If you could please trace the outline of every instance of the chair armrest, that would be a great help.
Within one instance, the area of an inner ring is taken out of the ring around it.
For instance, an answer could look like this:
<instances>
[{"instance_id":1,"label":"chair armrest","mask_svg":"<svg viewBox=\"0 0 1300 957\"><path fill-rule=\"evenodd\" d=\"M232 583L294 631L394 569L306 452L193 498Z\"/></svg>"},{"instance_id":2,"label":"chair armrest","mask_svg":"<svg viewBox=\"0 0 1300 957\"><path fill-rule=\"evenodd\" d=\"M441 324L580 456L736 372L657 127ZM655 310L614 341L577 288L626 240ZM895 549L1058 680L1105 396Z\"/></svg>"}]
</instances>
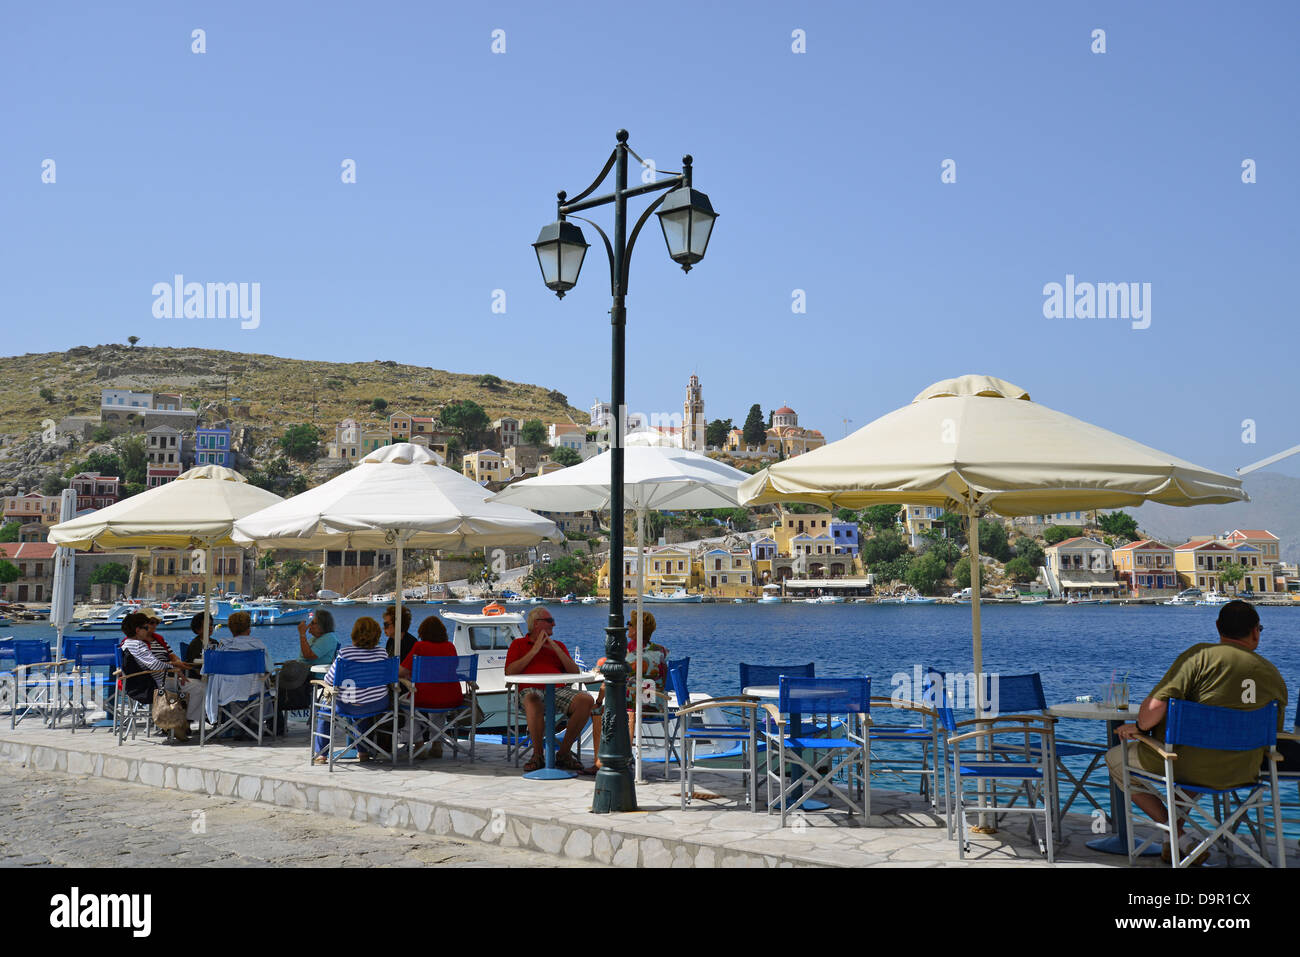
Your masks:
<instances>
[{"instance_id":1,"label":"chair armrest","mask_svg":"<svg viewBox=\"0 0 1300 957\"><path fill-rule=\"evenodd\" d=\"M982 718L969 719L955 723L954 727L958 728L981 724L986 725L1004 722L1017 722L1024 724L1050 722L1053 726L1060 720L1052 715L1028 714L999 715Z\"/></svg>"},{"instance_id":2,"label":"chair armrest","mask_svg":"<svg viewBox=\"0 0 1300 957\"><path fill-rule=\"evenodd\" d=\"M949 744L981 738L987 738L991 740L994 736L1012 734L1023 737L1026 733L1043 735L1051 733L1051 727L1047 725L1041 725L1037 727L1030 727L1024 723L1023 716L1016 724L1001 727L993 726L975 730L952 736L947 739ZM1045 720L1040 718L1039 722Z\"/></svg>"},{"instance_id":3,"label":"chair armrest","mask_svg":"<svg viewBox=\"0 0 1300 957\"><path fill-rule=\"evenodd\" d=\"M1296 732L1277 732L1277 739L1280 741L1291 741L1295 742L1300 741L1300 732Z\"/></svg>"},{"instance_id":4,"label":"chair armrest","mask_svg":"<svg viewBox=\"0 0 1300 957\"><path fill-rule=\"evenodd\" d=\"M473 681L466 681L465 683L467 688L475 692L479 691L479 686L477 682Z\"/></svg>"},{"instance_id":5,"label":"chair armrest","mask_svg":"<svg viewBox=\"0 0 1300 957\"><path fill-rule=\"evenodd\" d=\"M771 703L763 702L758 706L771 718L778 728L778 732L785 726L786 722L777 707Z\"/></svg>"},{"instance_id":6,"label":"chair armrest","mask_svg":"<svg viewBox=\"0 0 1300 957\"><path fill-rule=\"evenodd\" d=\"M409 679L399 678L399 684L402 689L414 691L415 686Z\"/></svg>"},{"instance_id":7,"label":"chair armrest","mask_svg":"<svg viewBox=\"0 0 1300 957\"><path fill-rule=\"evenodd\" d=\"M676 712L678 716L693 714L712 709L729 708L756 709L758 702L710 699L709 700L697 702L684 708L678 708Z\"/></svg>"},{"instance_id":8,"label":"chair armrest","mask_svg":"<svg viewBox=\"0 0 1300 957\"><path fill-rule=\"evenodd\" d=\"M1166 750L1152 738L1140 735L1133 740L1150 749L1162 758L1172 760L1176 760L1178 757L1176 753Z\"/></svg>"},{"instance_id":9,"label":"chair armrest","mask_svg":"<svg viewBox=\"0 0 1300 957\"><path fill-rule=\"evenodd\" d=\"M897 701L890 697L873 697L869 699L873 705L878 703L887 706L892 710L907 711L921 714L933 718L937 717L935 710L929 707L914 701Z\"/></svg>"}]
</instances>

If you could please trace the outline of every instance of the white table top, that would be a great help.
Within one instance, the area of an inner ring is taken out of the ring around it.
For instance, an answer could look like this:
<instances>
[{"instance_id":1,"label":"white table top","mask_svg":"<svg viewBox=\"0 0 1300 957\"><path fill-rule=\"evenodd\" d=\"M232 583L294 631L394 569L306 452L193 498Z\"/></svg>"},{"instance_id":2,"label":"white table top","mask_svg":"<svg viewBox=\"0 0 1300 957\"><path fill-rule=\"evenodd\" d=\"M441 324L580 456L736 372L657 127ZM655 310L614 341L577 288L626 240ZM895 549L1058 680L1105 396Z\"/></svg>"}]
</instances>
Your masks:
<instances>
[{"instance_id":1,"label":"white table top","mask_svg":"<svg viewBox=\"0 0 1300 957\"><path fill-rule=\"evenodd\" d=\"M328 673L330 665L316 665L310 667L311 672L322 676Z\"/></svg>"},{"instance_id":2,"label":"white table top","mask_svg":"<svg viewBox=\"0 0 1300 957\"><path fill-rule=\"evenodd\" d=\"M779 698L779 686L774 685L768 686L749 686L744 688L741 692L745 695L762 698L768 698L775 699Z\"/></svg>"},{"instance_id":3,"label":"white table top","mask_svg":"<svg viewBox=\"0 0 1300 957\"><path fill-rule=\"evenodd\" d=\"M1057 717L1090 720L1121 721L1136 720L1137 708L1131 706L1124 711L1098 702L1066 702L1050 706L1047 710L1050 715Z\"/></svg>"},{"instance_id":4,"label":"white table top","mask_svg":"<svg viewBox=\"0 0 1300 957\"><path fill-rule=\"evenodd\" d=\"M505 676L504 681L505 685L565 685L577 682L585 683L596 682L603 682L603 675L597 672L579 672L577 673L541 674L530 674L522 673L514 675Z\"/></svg>"}]
</instances>

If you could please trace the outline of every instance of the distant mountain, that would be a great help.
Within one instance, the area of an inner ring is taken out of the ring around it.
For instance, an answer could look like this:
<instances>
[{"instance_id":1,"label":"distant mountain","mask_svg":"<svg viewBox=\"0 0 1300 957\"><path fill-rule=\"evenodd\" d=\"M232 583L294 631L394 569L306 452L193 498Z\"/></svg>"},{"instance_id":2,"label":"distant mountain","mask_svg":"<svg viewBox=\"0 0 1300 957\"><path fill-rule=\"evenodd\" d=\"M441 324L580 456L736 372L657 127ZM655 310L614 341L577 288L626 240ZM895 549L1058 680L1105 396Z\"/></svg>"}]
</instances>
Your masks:
<instances>
[{"instance_id":1,"label":"distant mountain","mask_svg":"<svg viewBox=\"0 0 1300 957\"><path fill-rule=\"evenodd\" d=\"M1281 538L1280 552L1284 561L1294 563L1300 560L1300 479L1273 472L1258 472L1246 477L1243 484L1252 501L1246 503L1180 508L1155 504L1148 504L1128 511L1133 514L1143 532L1153 538L1172 544L1182 543L1192 536L1205 534L1216 535L1235 529L1266 529Z\"/></svg>"}]
</instances>

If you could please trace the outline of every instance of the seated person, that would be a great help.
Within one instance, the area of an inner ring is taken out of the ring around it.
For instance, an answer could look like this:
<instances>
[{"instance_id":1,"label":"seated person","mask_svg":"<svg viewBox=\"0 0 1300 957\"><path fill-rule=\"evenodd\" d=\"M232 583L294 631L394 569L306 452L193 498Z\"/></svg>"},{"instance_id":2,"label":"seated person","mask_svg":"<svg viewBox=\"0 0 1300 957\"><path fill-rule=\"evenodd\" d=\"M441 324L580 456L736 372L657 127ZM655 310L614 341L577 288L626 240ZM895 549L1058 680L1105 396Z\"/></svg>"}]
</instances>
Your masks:
<instances>
[{"instance_id":1,"label":"seated person","mask_svg":"<svg viewBox=\"0 0 1300 957\"><path fill-rule=\"evenodd\" d=\"M124 637L121 643L123 654L123 672L128 676L124 682L124 690L129 697L142 704L152 705L154 692L167 686L169 690L178 691L185 700L188 721L199 720L203 701L197 682L187 682L179 676L186 663L174 655L154 630L154 620L142 612L134 612L125 616L121 625ZM175 730L176 741L189 740L189 726Z\"/></svg>"},{"instance_id":2,"label":"seated person","mask_svg":"<svg viewBox=\"0 0 1300 957\"><path fill-rule=\"evenodd\" d=\"M664 695L667 672L667 648L650 640L656 629L656 620L651 612L641 612L644 631L642 638L641 667L642 692L654 691L659 695ZM635 743L636 676L637 660L637 617L634 611L627 624L627 662L626 703L631 741ZM644 697L643 709L659 709L661 699L654 697ZM602 766L599 757L600 735L598 723L593 726L597 754L596 767ZM602 684L597 700L598 709L604 704L605 689ZM602 657L597 663L597 669L607 661Z\"/></svg>"},{"instance_id":3,"label":"seated person","mask_svg":"<svg viewBox=\"0 0 1300 957\"><path fill-rule=\"evenodd\" d=\"M1250 710L1278 701L1278 729L1282 730L1288 690L1277 668L1257 652L1263 627L1255 607L1239 599L1223 605L1216 621L1219 643L1198 643L1182 653L1140 706L1135 723L1122 725L1116 731L1121 743L1107 751L1107 762L1111 778L1120 781L1125 749L1129 747L1128 766L1163 776L1164 760L1149 749L1128 744L1143 734L1163 743L1167 703L1170 698L1214 706ZM1235 753L1179 746L1174 767L1175 781L1212 788L1225 788L1254 781L1258 776L1264 752L1263 748ZM1133 794L1133 802L1154 821L1163 825L1169 821L1164 803L1152 793ZM1161 857L1168 863L1171 858L1171 844L1166 843ZM1182 819L1176 824L1181 847L1184 841ZM1248 686L1254 693L1248 696L1242 690Z\"/></svg>"},{"instance_id":4,"label":"seated person","mask_svg":"<svg viewBox=\"0 0 1300 957\"><path fill-rule=\"evenodd\" d=\"M580 669L569 655L565 646L551 637L555 622L546 606L537 606L527 615L528 633L511 644L506 657L505 675L578 673ZM594 776L596 767L584 769L580 762L571 752L572 745L584 727L594 707L594 700L589 693L559 685L555 690L556 713L567 715L569 719L564 736L555 758L557 767ZM542 767L544 762L544 703L542 685L520 685L520 697L534 749L524 771L531 771Z\"/></svg>"},{"instance_id":5,"label":"seated person","mask_svg":"<svg viewBox=\"0 0 1300 957\"><path fill-rule=\"evenodd\" d=\"M401 664L399 674L402 679L411 680L414 658L428 656L444 656L455 657L458 653L449 638L442 620L435 616L430 616L421 622L418 631L418 640ZM441 709L458 707L464 702L461 682L447 682L423 683L416 685L415 704L417 708ZM435 740L432 745L421 749L416 756L442 758L442 742ZM442 718L435 715L429 717L440 729ZM428 731L424 738L428 741Z\"/></svg>"},{"instance_id":6,"label":"seated person","mask_svg":"<svg viewBox=\"0 0 1300 957\"><path fill-rule=\"evenodd\" d=\"M310 709L312 694L312 666L333 664L339 645L332 613L324 609L316 609L308 621L298 622L300 657L284 662L277 676L277 711L278 729L283 734L287 712Z\"/></svg>"},{"instance_id":7,"label":"seated person","mask_svg":"<svg viewBox=\"0 0 1300 957\"><path fill-rule=\"evenodd\" d=\"M206 712L208 722L216 724L222 705L245 701L264 691L265 687L262 676L257 674L243 675L212 675L207 677ZM251 636L251 616L248 612L240 611L231 614L226 622L230 633L222 642L219 650L223 652L255 650L263 652L265 674L273 671L273 665L271 655L264 642Z\"/></svg>"},{"instance_id":8,"label":"seated person","mask_svg":"<svg viewBox=\"0 0 1300 957\"><path fill-rule=\"evenodd\" d=\"M202 611L192 617L190 625L194 638L187 647L183 659L188 667L189 676L197 676L201 668L202 653L208 648L218 648L218 643L213 637L216 631L221 627L220 623L210 622L210 627L205 634L204 622L206 617Z\"/></svg>"},{"instance_id":9,"label":"seated person","mask_svg":"<svg viewBox=\"0 0 1300 957\"><path fill-rule=\"evenodd\" d=\"M395 606L390 605L383 611L383 627L384 633L387 637L385 649L389 657L396 656L404 661L410 654L411 649L416 642L415 636L411 634L410 630L412 618L410 608L407 604L402 606L402 632L400 652L395 650L393 636L395 613Z\"/></svg>"},{"instance_id":10,"label":"seated person","mask_svg":"<svg viewBox=\"0 0 1300 957\"><path fill-rule=\"evenodd\" d=\"M351 644L341 646L324 679L326 685L334 688L338 661L344 659L362 662L376 662L383 661L390 657L379 645L381 635L380 624L374 619L365 615L355 621L351 634ZM328 717L318 718L315 736L313 740L314 764L328 764L327 748L329 744L330 724ZM345 700L348 704L368 705L384 700L388 693L383 687L354 690ZM371 760L372 756L368 748L358 744L358 760L363 762ZM357 723L362 732L368 731L375 717L361 718Z\"/></svg>"}]
</instances>

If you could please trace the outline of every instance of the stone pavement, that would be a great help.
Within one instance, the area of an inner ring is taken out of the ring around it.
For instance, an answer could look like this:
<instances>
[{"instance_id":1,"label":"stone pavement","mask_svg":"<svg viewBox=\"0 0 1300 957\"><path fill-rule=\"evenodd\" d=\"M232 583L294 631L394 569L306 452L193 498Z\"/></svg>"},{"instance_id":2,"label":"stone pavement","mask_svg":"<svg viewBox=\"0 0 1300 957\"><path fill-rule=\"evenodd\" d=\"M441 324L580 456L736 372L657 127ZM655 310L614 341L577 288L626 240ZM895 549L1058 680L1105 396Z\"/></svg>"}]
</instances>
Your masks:
<instances>
[{"instance_id":1,"label":"stone pavement","mask_svg":"<svg viewBox=\"0 0 1300 957\"><path fill-rule=\"evenodd\" d=\"M475 764L462 757L403 764L340 762L334 772L308 764L305 733L262 748L250 743L169 746L142 736L119 747L106 729L76 734L36 726L0 731L0 777L8 764L310 811L393 829L535 851L572 861L625 866L1003 866L1046 867L1045 861L1018 818L1008 818L1001 833L980 836L962 863L941 822L917 796L873 786L871 826L864 827L839 812L811 813L780 826L778 816L753 813L724 795L735 792L735 777L697 776L697 785L725 796L680 810L677 785L656 779L638 787L639 812L611 815L590 814L592 780L528 781L505 758L503 747L480 742ZM1065 843L1056 850L1058 866L1127 866L1126 857L1100 854L1085 847L1094 834L1090 817L1070 814L1064 823ZM1159 866L1159 857L1143 860L1139 866Z\"/></svg>"},{"instance_id":2,"label":"stone pavement","mask_svg":"<svg viewBox=\"0 0 1300 957\"><path fill-rule=\"evenodd\" d=\"M315 867L382 867L389 866L514 867L593 866L527 850L505 848L480 842L401 832L307 811L174 790L144 790L144 786L99 778L83 778L7 764L0 769L0 868L31 866L119 867L270 866Z\"/></svg>"}]
</instances>

